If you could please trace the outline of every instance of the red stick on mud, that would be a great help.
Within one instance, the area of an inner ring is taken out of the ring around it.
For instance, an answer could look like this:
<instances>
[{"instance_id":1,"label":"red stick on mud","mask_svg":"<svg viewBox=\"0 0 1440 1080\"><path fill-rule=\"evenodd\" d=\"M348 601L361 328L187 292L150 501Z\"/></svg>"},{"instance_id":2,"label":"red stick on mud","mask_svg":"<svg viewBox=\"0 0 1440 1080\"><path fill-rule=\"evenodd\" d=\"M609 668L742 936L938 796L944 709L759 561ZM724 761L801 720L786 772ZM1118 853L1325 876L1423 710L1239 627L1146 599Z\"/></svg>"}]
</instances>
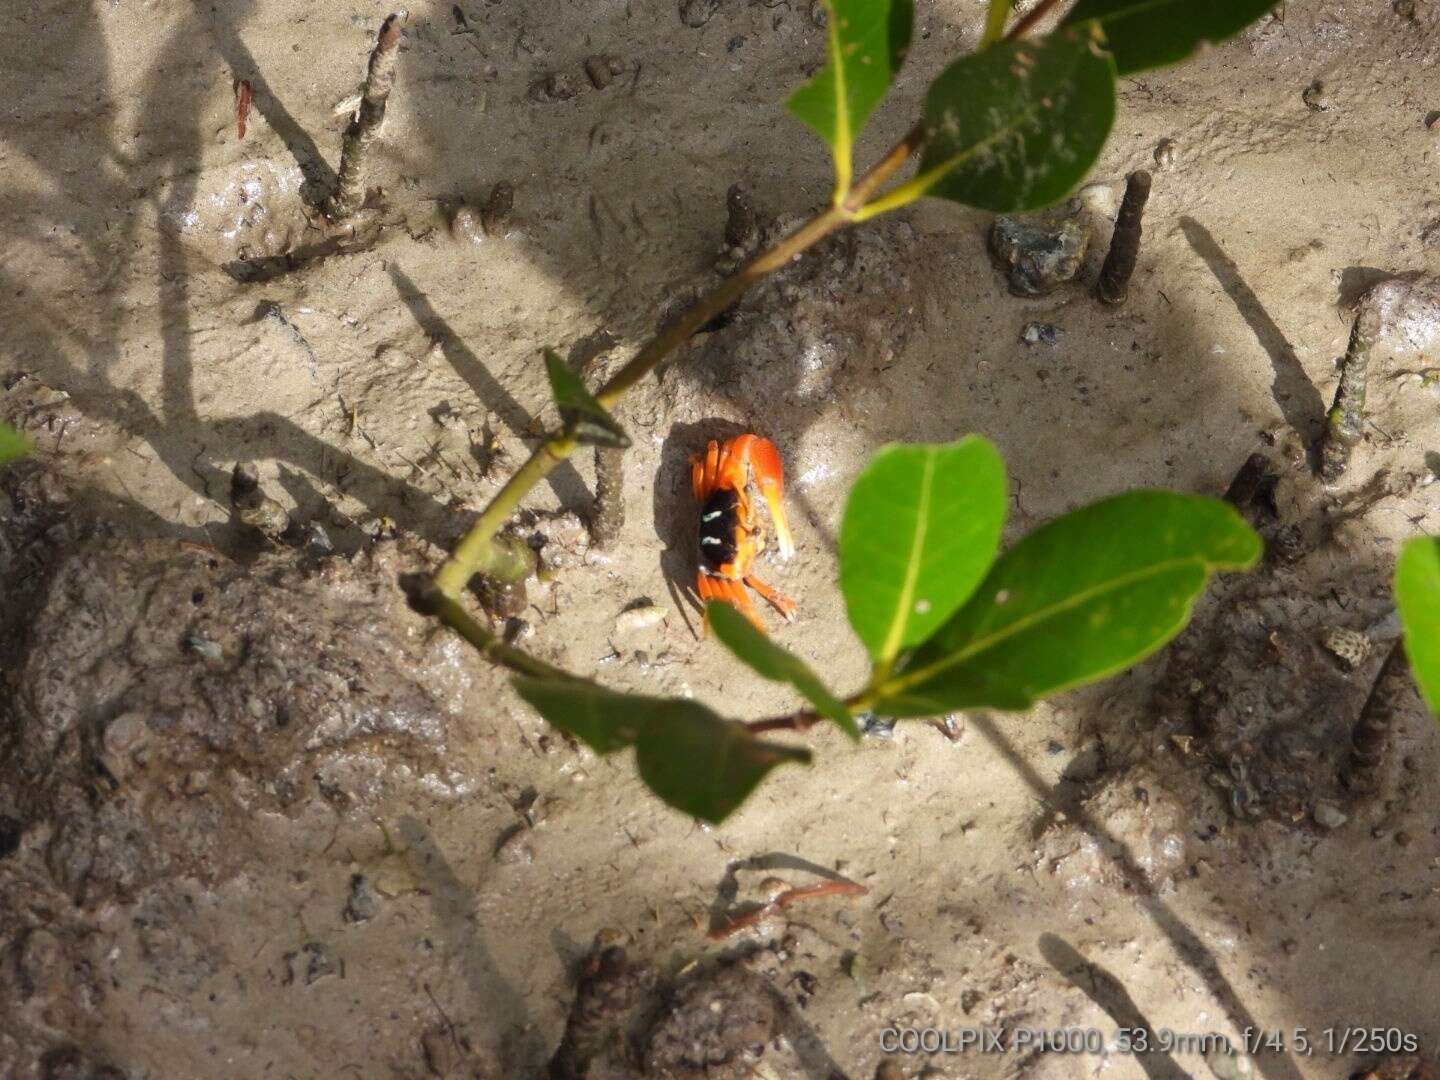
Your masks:
<instances>
[{"instance_id":1,"label":"red stick on mud","mask_svg":"<svg viewBox=\"0 0 1440 1080\"><path fill-rule=\"evenodd\" d=\"M240 80L235 84L236 102L236 115L238 135L238 139L243 140L246 133L248 116L253 98L253 89L249 80Z\"/></svg>"}]
</instances>

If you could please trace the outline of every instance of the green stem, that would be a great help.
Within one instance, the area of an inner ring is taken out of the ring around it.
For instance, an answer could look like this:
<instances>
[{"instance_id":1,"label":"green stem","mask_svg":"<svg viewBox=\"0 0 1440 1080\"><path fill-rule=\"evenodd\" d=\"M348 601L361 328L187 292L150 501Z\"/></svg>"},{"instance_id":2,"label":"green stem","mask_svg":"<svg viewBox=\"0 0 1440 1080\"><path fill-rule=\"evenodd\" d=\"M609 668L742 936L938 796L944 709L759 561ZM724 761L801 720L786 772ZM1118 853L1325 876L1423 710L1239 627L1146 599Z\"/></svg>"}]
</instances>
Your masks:
<instances>
[{"instance_id":1,"label":"green stem","mask_svg":"<svg viewBox=\"0 0 1440 1080\"><path fill-rule=\"evenodd\" d=\"M478 651L501 665L521 674L544 678L554 678L573 682L582 680L562 669L549 664L507 643L468 613L457 599L447 596L437 588L429 588L418 599L418 604L457 632Z\"/></svg>"},{"instance_id":2,"label":"green stem","mask_svg":"<svg viewBox=\"0 0 1440 1080\"><path fill-rule=\"evenodd\" d=\"M1010 10L1010 0L989 0L986 23L980 44L980 49L984 49L989 47L1002 39L1006 20Z\"/></svg>"},{"instance_id":3,"label":"green stem","mask_svg":"<svg viewBox=\"0 0 1440 1080\"><path fill-rule=\"evenodd\" d=\"M917 124L855 185L841 205L827 209L756 258L695 303L684 315L661 331L596 393L596 400L608 410L670 354L709 321L726 310L755 283L779 269L837 229L854 221L868 200L904 165L923 141L923 127ZM439 592L452 599L459 596L475 573L485 572L494 559L492 540L529 491L572 454L578 443L562 432L550 435L493 498L434 578Z\"/></svg>"}]
</instances>

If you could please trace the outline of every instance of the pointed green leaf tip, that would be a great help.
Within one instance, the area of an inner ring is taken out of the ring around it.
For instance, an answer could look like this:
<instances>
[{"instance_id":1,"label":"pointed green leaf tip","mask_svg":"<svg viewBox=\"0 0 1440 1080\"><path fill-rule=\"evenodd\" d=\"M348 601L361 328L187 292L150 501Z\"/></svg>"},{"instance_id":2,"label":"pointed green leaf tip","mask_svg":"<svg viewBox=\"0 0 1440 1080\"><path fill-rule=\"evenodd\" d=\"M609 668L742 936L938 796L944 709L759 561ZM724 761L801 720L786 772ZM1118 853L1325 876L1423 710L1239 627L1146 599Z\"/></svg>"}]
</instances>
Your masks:
<instances>
[{"instance_id":1,"label":"pointed green leaf tip","mask_svg":"<svg viewBox=\"0 0 1440 1080\"><path fill-rule=\"evenodd\" d=\"M735 810L773 768L789 762L809 763L808 751L760 740L741 724L725 720L698 702L684 699L663 699L613 692L585 682L517 677L511 681L518 693L552 725L583 740L598 753L609 754L634 745L639 773L649 788L669 805L704 822L719 823Z\"/></svg>"},{"instance_id":2,"label":"pointed green leaf tip","mask_svg":"<svg viewBox=\"0 0 1440 1080\"><path fill-rule=\"evenodd\" d=\"M1275 7L1274 0L1078 0L1062 24L1070 27L1092 19L1100 24L1114 54L1118 74L1126 75L1183 61L1204 44L1217 44L1233 36Z\"/></svg>"},{"instance_id":3,"label":"pointed green leaf tip","mask_svg":"<svg viewBox=\"0 0 1440 1080\"><path fill-rule=\"evenodd\" d=\"M1431 537L1419 537L1406 542L1397 565L1394 587L1396 602L1403 623L1405 648L1414 676L1431 711L1440 713L1440 542Z\"/></svg>"},{"instance_id":4,"label":"pointed green leaf tip","mask_svg":"<svg viewBox=\"0 0 1440 1080\"><path fill-rule=\"evenodd\" d=\"M850 491L840 532L840 584L851 624L877 664L886 664L903 649L924 641L955 612L972 593L995 558L1008 507L1005 469L997 449L984 438L971 436L954 443L934 445L890 445L876 452Z\"/></svg>"},{"instance_id":5,"label":"pointed green leaf tip","mask_svg":"<svg viewBox=\"0 0 1440 1080\"><path fill-rule=\"evenodd\" d=\"M747 618L731 605L712 600L707 606L706 617L710 628L721 642L743 662L764 678L790 684L822 715L831 720L853 740L861 738L858 725L844 704L836 698L803 660L773 642L753 626Z\"/></svg>"},{"instance_id":6,"label":"pointed green leaf tip","mask_svg":"<svg viewBox=\"0 0 1440 1080\"><path fill-rule=\"evenodd\" d=\"M917 650L902 657L880 688L876 711L892 715L920 716L968 708L1026 709L1042 697L1113 675L1153 652L1180 631L1213 570L1249 568L1260 557L1261 542L1230 505L1215 500L1161 491L1138 491L1094 503L1038 528L997 561L970 601Z\"/></svg>"},{"instance_id":7,"label":"pointed green leaf tip","mask_svg":"<svg viewBox=\"0 0 1440 1080\"><path fill-rule=\"evenodd\" d=\"M913 20L912 0L825 0L828 62L817 77L792 95L786 104L791 113L815 131L831 149L837 175L836 202L845 197L850 188L854 142L900 69L910 43Z\"/></svg>"},{"instance_id":8,"label":"pointed green leaf tip","mask_svg":"<svg viewBox=\"0 0 1440 1080\"><path fill-rule=\"evenodd\" d=\"M31 445L28 439L17 431L4 423L0 423L0 465L4 465L25 455L30 451Z\"/></svg>"},{"instance_id":9,"label":"pointed green leaf tip","mask_svg":"<svg viewBox=\"0 0 1440 1080\"><path fill-rule=\"evenodd\" d=\"M584 445L608 446L624 449L632 445L629 436L610 414L588 391L578 376L553 350L548 348L543 351L553 395L567 435Z\"/></svg>"}]
</instances>

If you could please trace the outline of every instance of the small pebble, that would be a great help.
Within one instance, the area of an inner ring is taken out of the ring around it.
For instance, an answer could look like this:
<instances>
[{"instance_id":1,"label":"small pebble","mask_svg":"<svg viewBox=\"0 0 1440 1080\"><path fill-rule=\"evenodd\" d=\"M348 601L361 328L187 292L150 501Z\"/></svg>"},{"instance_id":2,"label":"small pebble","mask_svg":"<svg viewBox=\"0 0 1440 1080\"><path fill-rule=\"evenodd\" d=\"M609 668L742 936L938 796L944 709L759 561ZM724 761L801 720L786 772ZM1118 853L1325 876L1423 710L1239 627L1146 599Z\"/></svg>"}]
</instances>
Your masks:
<instances>
[{"instance_id":1,"label":"small pebble","mask_svg":"<svg viewBox=\"0 0 1440 1080\"><path fill-rule=\"evenodd\" d=\"M520 865L531 864L534 860L534 851L530 841L530 830L522 826L517 826L508 833L497 846L494 855L496 861L505 864Z\"/></svg>"},{"instance_id":2,"label":"small pebble","mask_svg":"<svg viewBox=\"0 0 1440 1080\"><path fill-rule=\"evenodd\" d=\"M515 191L513 185L505 181L500 181L495 184L481 214L481 224L486 234L495 235L502 231L513 210Z\"/></svg>"},{"instance_id":3,"label":"small pebble","mask_svg":"<svg viewBox=\"0 0 1440 1080\"><path fill-rule=\"evenodd\" d=\"M823 0L812 0L810 7L810 17L815 26L824 28L828 22L828 10Z\"/></svg>"},{"instance_id":4,"label":"small pebble","mask_svg":"<svg viewBox=\"0 0 1440 1080\"><path fill-rule=\"evenodd\" d=\"M859 714L858 719L861 730L864 735L885 740L893 739L896 718L891 717L883 717L873 712L867 711Z\"/></svg>"},{"instance_id":5,"label":"small pebble","mask_svg":"<svg viewBox=\"0 0 1440 1080\"><path fill-rule=\"evenodd\" d=\"M1360 665L1369 656L1371 649L1370 639L1362 632L1342 627L1329 627L1323 633L1321 639L1322 646L1338 658L1345 667L1352 670Z\"/></svg>"},{"instance_id":6,"label":"small pebble","mask_svg":"<svg viewBox=\"0 0 1440 1080\"><path fill-rule=\"evenodd\" d=\"M569 76L561 73L554 73L539 79L531 85L529 96L532 100L543 103L568 100L574 97L576 93L575 87Z\"/></svg>"},{"instance_id":7,"label":"small pebble","mask_svg":"<svg viewBox=\"0 0 1440 1080\"><path fill-rule=\"evenodd\" d=\"M1172 168L1176 162L1178 151L1175 139L1167 138L1161 140L1157 145L1154 151L1154 159L1157 166L1166 169Z\"/></svg>"},{"instance_id":8,"label":"small pebble","mask_svg":"<svg viewBox=\"0 0 1440 1080\"><path fill-rule=\"evenodd\" d=\"M1392 0L1392 10L1398 17L1412 21L1417 21L1420 6L1417 0Z\"/></svg>"},{"instance_id":9,"label":"small pebble","mask_svg":"<svg viewBox=\"0 0 1440 1080\"><path fill-rule=\"evenodd\" d=\"M637 634L653 628L663 622L668 617L668 611L665 607L651 603L646 603L629 608L618 615L615 620L614 629L617 635Z\"/></svg>"},{"instance_id":10,"label":"small pebble","mask_svg":"<svg viewBox=\"0 0 1440 1080\"><path fill-rule=\"evenodd\" d=\"M354 874L351 879L349 895L343 913L345 921L353 923L367 921L376 914L378 907L378 898L371 886L369 879L363 874Z\"/></svg>"},{"instance_id":11,"label":"small pebble","mask_svg":"<svg viewBox=\"0 0 1440 1080\"><path fill-rule=\"evenodd\" d=\"M1404 847L1409 846L1413 839L1409 833L1404 831L1397 831L1394 836L1394 840L1397 845Z\"/></svg>"},{"instance_id":12,"label":"small pebble","mask_svg":"<svg viewBox=\"0 0 1440 1080\"><path fill-rule=\"evenodd\" d=\"M703 27L717 11L720 5L720 0L680 0L679 7L679 13L682 23L688 27L697 28Z\"/></svg>"},{"instance_id":13,"label":"small pebble","mask_svg":"<svg viewBox=\"0 0 1440 1080\"><path fill-rule=\"evenodd\" d=\"M596 55L586 59L584 65L587 76L592 85L598 90L604 90L624 69L624 65L617 57L601 55Z\"/></svg>"},{"instance_id":14,"label":"small pebble","mask_svg":"<svg viewBox=\"0 0 1440 1080\"><path fill-rule=\"evenodd\" d=\"M222 648L218 642L195 635L186 635L183 644L186 649L208 660L220 660L223 654Z\"/></svg>"},{"instance_id":15,"label":"small pebble","mask_svg":"<svg viewBox=\"0 0 1440 1080\"><path fill-rule=\"evenodd\" d=\"M1058 339L1058 329L1050 324L1038 322L1030 322L1024 325L1020 339L1027 344L1043 344L1052 346L1056 344Z\"/></svg>"},{"instance_id":16,"label":"small pebble","mask_svg":"<svg viewBox=\"0 0 1440 1080\"><path fill-rule=\"evenodd\" d=\"M1311 111L1327 111L1333 107L1334 103L1333 98L1323 81L1316 80L1302 92L1302 100Z\"/></svg>"},{"instance_id":17,"label":"small pebble","mask_svg":"<svg viewBox=\"0 0 1440 1080\"><path fill-rule=\"evenodd\" d=\"M1323 828L1331 830L1339 828L1348 821L1348 816L1332 803L1318 800L1312 811L1315 822Z\"/></svg>"},{"instance_id":18,"label":"small pebble","mask_svg":"<svg viewBox=\"0 0 1440 1080\"><path fill-rule=\"evenodd\" d=\"M1023 296L1039 296L1050 292L1075 277L1083 261L1089 242L1089 232L1075 216L1058 219L1025 219L1003 216L996 218L990 233L990 250L1007 270L1007 279L1012 293Z\"/></svg>"},{"instance_id":19,"label":"small pebble","mask_svg":"<svg viewBox=\"0 0 1440 1080\"><path fill-rule=\"evenodd\" d=\"M485 242L486 236L482 222L482 212L473 206L465 205L457 209L451 221L450 231L452 238L459 242L467 242L478 246Z\"/></svg>"}]
</instances>

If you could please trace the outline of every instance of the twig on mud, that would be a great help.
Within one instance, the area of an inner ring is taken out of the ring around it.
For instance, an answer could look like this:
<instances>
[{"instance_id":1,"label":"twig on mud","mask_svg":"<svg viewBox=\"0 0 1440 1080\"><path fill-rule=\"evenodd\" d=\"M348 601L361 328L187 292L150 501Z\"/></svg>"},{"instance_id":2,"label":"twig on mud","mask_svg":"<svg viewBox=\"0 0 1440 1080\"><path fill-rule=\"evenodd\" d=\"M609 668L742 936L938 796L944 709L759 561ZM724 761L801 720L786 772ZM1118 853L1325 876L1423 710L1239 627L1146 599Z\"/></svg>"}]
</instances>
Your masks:
<instances>
[{"instance_id":1,"label":"twig on mud","mask_svg":"<svg viewBox=\"0 0 1440 1080\"><path fill-rule=\"evenodd\" d=\"M1348 468L1352 448L1361 438L1363 428L1369 353L1379 335L1380 323L1378 312L1372 304L1362 302L1353 324L1347 352L1342 362L1340 381L1319 446L1319 465L1322 479L1329 483L1338 480Z\"/></svg>"},{"instance_id":2,"label":"twig on mud","mask_svg":"<svg viewBox=\"0 0 1440 1080\"><path fill-rule=\"evenodd\" d=\"M574 1002L568 1016L562 1040L549 1064L547 1074L550 1080L581 1080L588 1075L591 1061L602 1048L605 1039L632 1006L641 979L639 972L632 968L622 947L613 945L587 958L581 972Z\"/></svg>"},{"instance_id":3,"label":"twig on mud","mask_svg":"<svg viewBox=\"0 0 1440 1080\"><path fill-rule=\"evenodd\" d=\"M385 114L388 97L394 85L398 46L401 36L401 21L407 14L402 10L388 16L382 24L370 58L360 105L345 133L336 188L324 205L325 216L332 222L339 222L352 215L363 205L365 197L365 174L369 152Z\"/></svg>"},{"instance_id":4,"label":"twig on mud","mask_svg":"<svg viewBox=\"0 0 1440 1080\"><path fill-rule=\"evenodd\" d=\"M616 543L623 528L625 518L623 494L623 448L599 446L595 449L596 492L590 524L593 543L599 550L609 550Z\"/></svg>"},{"instance_id":5,"label":"twig on mud","mask_svg":"<svg viewBox=\"0 0 1440 1080\"><path fill-rule=\"evenodd\" d=\"M236 114L238 139L243 140L246 134L248 117L253 98L253 89L250 80L238 80L235 86L236 100Z\"/></svg>"},{"instance_id":6,"label":"twig on mud","mask_svg":"<svg viewBox=\"0 0 1440 1080\"><path fill-rule=\"evenodd\" d=\"M1352 733L1351 750L1341 772L1342 779L1347 787L1359 786L1369 776L1384 757L1394 717L1399 705L1398 697L1410 691L1409 664L1402 641L1396 639L1380 668Z\"/></svg>"},{"instance_id":7,"label":"twig on mud","mask_svg":"<svg viewBox=\"0 0 1440 1080\"><path fill-rule=\"evenodd\" d=\"M767 904L730 920L707 934L710 940L722 940L765 919L778 913L790 905L803 901L838 895L849 896L867 895L869 891L866 887L847 880L831 880L782 892Z\"/></svg>"},{"instance_id":8,"label":"twig on mud","mask_svg":"<svg viewBox=\"0 0 1440 1080\"><path fill-rule=\"evenodd\" d=\"M747 722L746 726L752 734L757 734L775 731L805 731L819 723L825 718L819 714L805 709L797 712L783 716Z\"/></svg>"},{"instance_id":9,"label":"twig on mud","mask_svg":"<svg viewBox=\"0 0 1440 1080\"><path fill-rule=\"evenodd\" d=\"M1151 175L1148 171L1139 170L1130 174L1125 193L1118 211L1109 251L1100 271L1096 291L1101 302L1112 305L1122 304L1126 299L1130 279L1135 269L1142 233L1142 218L1151 187Z\"/></svg>"}]
</instances>

